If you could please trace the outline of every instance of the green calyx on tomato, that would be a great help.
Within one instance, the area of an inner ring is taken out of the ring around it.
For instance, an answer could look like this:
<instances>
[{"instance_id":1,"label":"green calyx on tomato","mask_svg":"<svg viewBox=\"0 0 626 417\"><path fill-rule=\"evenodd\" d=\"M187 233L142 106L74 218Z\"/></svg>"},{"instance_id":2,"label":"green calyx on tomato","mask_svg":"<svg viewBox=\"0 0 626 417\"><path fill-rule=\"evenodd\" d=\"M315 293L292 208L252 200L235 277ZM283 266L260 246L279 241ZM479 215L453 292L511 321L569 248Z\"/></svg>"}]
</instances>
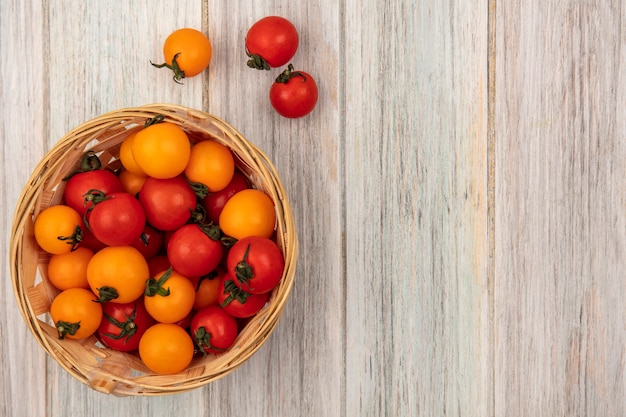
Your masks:
<instances>
[{"instance_id":1,"label":"green calyx on tomato","mask_svg":"<svg viewBox=\"0 0 626 417\"><path fill-rule=\"evenodd\" d=\"M70 252L77 249L78 245L82 242L83 238L83 232L81 227L77 225L74 230L72 234L68 236L57 236L57 239L61 241L66 241L67 244L71 246Z\"/></svg>"},{"instance_id":2,"label":"green calyx on tomato","mask_svg":"<svg viewBox=\"0 0 626 417\"><path fill-rule=\"evenodd\" d=\"M254 271L251 266L247 262L248 257L250 248L250 244L248 244L244 253L243 259L235 265L235 274L237 279L241 284L245 284L249 282L254 276Z\"/></svg>"},{"instance_id":3,"label":"green calyx on tomato","mask_svg":"<svg viewBox=\"0 0 626 417\"><path fill-rule=\"evenodd\" d=\"M211 333L206 331L205 327L199 327L194 333L195 342L202 352L205 354L207 353L207 349L218 352L222 352L227 350L227 348L222 348L216 347L211 344L211 340L212 336Z\"/></svg>"},{"instance_id":4,"label":"green calyx on tomato","mask_svg":"<svg viewBox=\"0 0 626 417\"><path fill-rule=\"evenodd\" d=\"M98 299L94 301L100 303L105 303L110 301L119 297L119 293L118 292L115 288L108 286L103 286L97 289L98 293Z\"/></svg>"},{"instance_id":5,"label":"green calyx on tomato","mask_svg":"<svg viewBox=\"0 0 626 417\"><path fill-rule=\"evenodd\" d=\"M285 84L292 78L299 76L303 78L303 81L306 81L306 77L302 72L296 71L294 70L294 66L290 63L287 68L283 72L279 74L275 81L278 83L285 83Z\"/></svg>"},{"instance_id":6,"label":"green calyx on tomato","mask_svg":"<svg viewBox=\"0 0 626 417\"><path fill-rule=\"evenodd\" d=\"M107 313L103 313L103 315L107 321L113 325L121 330L119 334L106 333L102 335L117 340L125 338L127 343L131 337L137 333L138 328L135 322L136 314L136 304L130 316L126 315L126 321L124 322L119 321Z\"/></svg>"},{"instance_id":7,"label":"green calyx on tomato","mask_svg":"<svg viewBox=\"0 0 626 417\"><path fill-rule=\"evenodd\" d=\"M171 293L169 288L164 288L165 283L169 279L172 274L173 268L171 267L157 280L153 278L148 279L146 283L145 295L149 297L153 297L157 295L163 296L167 296Z\"/></svg>"},{"instance_id":8,"label":"green calyx on tomato","mask_svg":"<svg viewBox=\"0 0 626 417\"><path fill-rule=\"evenodd\" d=\"M88 151L84 153L84 154L81 160L80 169L74 171L67 176L62 179L64 181L68 181L72 177L77 174L85 172L98 170L101 169L102 165L100 160L94 151Z\"/></svg>"},{"instance_id":9,"label":"green calyx on tomato","mask_svg":"<svg viewBox=\"0 0 626 417\"><path fill-rule=\"evenodd\" d=\"M56 322L56 327L58 334L59 339L64 339L67 334L74 336L79 329L80 327L80 322L73 323L65 322L60 320Z\"/></svg>"},{"instance_id":10,"label":"green calyx on tomato","mask_svg":"<svg viewBox=\"0 0 626 417\"><path fill-rule=\"evenodd\" d=\"M226 306L235 300L242 304L244 304L251 295L252 294L238 287L235 282L230 279L224 282L224 294L228 294L228 295L221 304L222 308Z\"/></svg>"},{"instance_id":11,"label":"green calyx on tomato","mask_svg":"<svg viewBox=\"0 0 626 417\"><path fill-rule=\"evenodd\" d=\"M153 117L149 119L147 119L144 125L144 128L146 128L154 124L160 123L164 122L165 116L161 114L158 114Z\"/></svg>"},{"instance_id":12,"label":"green calyx on tomato","mask_svg":"<svg viewBox=\"0 0 626 417\"><path fill-rule=\"evenodd\" d=\"M264 58L263 58L258 54L251 54L246 47L246 55L250 58L247 62L248 67L260 70L270 70L270 66Z\"/></svg>"},{"instance_id":13,"label":"green calyx on tomato","mask_svg":"<svg viewBox=\"0 0 626 417\"><path fill-rule=\"evenodd\" d=\"M202 199L206 197L209 193L208 187L206 185L199 182L189 182L189 183L195 194L198 198Z\"/></svg>"},{"instance_id":14,"label":"green calyx on tomato","mask_svg":"<svg viewBox=\"0 0 626 417\"><path fill-rule=\"evenodd\" d=\"M221 237L221 232L220 227L216 225L211 223L210 224L206 224L200 225L199 226L203 233L207 235L211 240L216 241L220 241Z\"/></svg>"},{"instance_id":15,"label":"green calyx on tomato","mask_svg":"<svg viewBox=\"0 0 626 417\"><path fill-rule=\"evenodd\" d=\"M185 72L180 69L177 59L180 54L180 52L173 56L171 64L166 62L162 64L156 64L150 61L151 65L157 68L161 68L166 67L173 71L174 75L173 78L176 83L182 84L181 80L185 78Z\"/></svg>"}]
</instances>

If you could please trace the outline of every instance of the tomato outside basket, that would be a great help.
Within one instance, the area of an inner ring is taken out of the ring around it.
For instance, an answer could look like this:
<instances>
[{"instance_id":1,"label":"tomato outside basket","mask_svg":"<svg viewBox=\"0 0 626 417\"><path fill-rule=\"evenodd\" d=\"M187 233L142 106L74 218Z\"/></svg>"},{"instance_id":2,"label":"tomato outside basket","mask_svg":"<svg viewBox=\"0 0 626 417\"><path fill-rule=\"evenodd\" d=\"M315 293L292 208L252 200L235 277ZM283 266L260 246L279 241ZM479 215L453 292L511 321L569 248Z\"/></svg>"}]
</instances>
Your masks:
<instances>
[{"instance_id":1,"label":"tomato outside basket","mask_svg":"<svg viewBox=\"0 0 626 417\"><path fill-rule=\"evenodd\" d=\"M10 243L11 274L15 295L22 314L37 342L70 374L83 383L98 391L119 396L152 396L178 393L197 388L225 376L240 366L260 348L276 327L292 287L295 273L298 247L294 218L287 196L275 169L265 154L223 120L203 112L176 105L154 104L110 112L85 123L65 135L40 161L22 192L14 215ZM123 353L104 347L94 336L81 340L59 339L48 315L52 299L58 292L48 280L46 269L50 256L40 249L34 238L34 219L44 208L62 202L64 185L63 178L78 168L80 159L86 150L93 150L98 154L103 166L115 170L121 167L119 149L122 142L128 135L142 128L146 120L162 114L166 121L177 124L186 131L192 141L210 137L227 146L232 150L239 168L249 179L252 185L268 194L274 202L277 216L276 240L284 255L285 267L281 281L273 291L267 304L242 330L232 348L225 353L195 358L187 369L174 375L156 375L144 365L136 354Z\"/></svg>"}]
</instances>

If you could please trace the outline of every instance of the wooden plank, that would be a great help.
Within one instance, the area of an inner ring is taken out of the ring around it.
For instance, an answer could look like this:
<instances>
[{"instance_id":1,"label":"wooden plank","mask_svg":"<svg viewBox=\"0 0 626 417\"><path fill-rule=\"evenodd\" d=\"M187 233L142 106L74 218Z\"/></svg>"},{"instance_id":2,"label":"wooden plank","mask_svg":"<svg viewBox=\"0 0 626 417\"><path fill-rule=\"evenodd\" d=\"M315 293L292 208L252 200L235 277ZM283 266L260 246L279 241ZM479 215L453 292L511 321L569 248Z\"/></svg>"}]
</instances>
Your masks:
<instances>
[{"instance_id":1,"label":"wooden plank","mask_svg":"<svg viewBox=\"0 0 626 417\"><path fill-rule=\"evenodd\" d=\"M623 416L626 412L625 348L626 344L626 281L624 277L626 238L626 193L625 90L626 56L624 46L626 7L623 2L546 2L530 4L497 1L496 110L496 275L494 295L495 313L495 415L519 416L556 415L581 416Z\"/></svg>"},{"instance_id":2,"label":"wooden plank","mask_svg":"<svg viewBox=\"0 0 626 417\"><path fill-rule=\"evenodd\" d=\"M340 44L339 5L332 2L272 2L266 3L208 2L208 29L214 44L214 61L210 71L204 108L228 121L246 137L266 152L277 168L293 206L298 231L300 248L297 272L292 294L277 328L264 347L243 366L224 379L211 384L208 388L213 412L217 415L341 416L343 346L342 321L343 311L341 193L341 140L339 105ZM298 50L292 61L296 68L309 72L317 80L320 92L317 108L309 116L296 120L284 119L274 112L269 103L269 88L282 68L269 71L258 71L246 67L245 38L248 29L256 20L269 15L279 15L290 19L299 31L300 41Z\"/></svg>"},{"instance_id":3,"label":"wooden plank","mask_svg":"<svg viewBox=\"0 0 626 417\"><path fill-rule=\"evenodd\" d=\"M0 39L2 55L0 62L0 110L2 114L0 152L2 163L2 180L0 187L0 211L5 214L0 222L0 231L3 237L0 243L0 251L3 255L0 288L4 301L0 308L0 360L2 364L0 375L3 389L0 395L0 416L26 416L45 415L45 394L46 388L45 355L31 334L23 320L15 300L7 261L10 243L8 237L11 232L13 213L23 186L43 152L44 144L41 138L46 135L46 122L40 93L45 89L42 68L46 66L44 50L45 19L41 1L0 1ZM23 397L25 392L28 396L28 401ZM26 26L31 30L23 30ZM40 373L32 372L40 369Z\"/></svg>"},{"instance_id":4,"label":"wooden plank","mask_svg":"<svg viewBox=\"0 0 626 417\"><path fill-rule=\"evenodd\" d=\"M15 150L12 155L25 154L38 160L42 155L42 144L47 149L72 128L107 111L154 102L170 102L200 108L202 103L202 78L186 80L183 86L176 85L168 72L151 67L149 61L162 61L162 43L167 35L176 28L187 26L202 28L202 4L197 1L172 2L160 1L124 3L105 1L90 4L65 1L46 4L47 9L43 10L44 20L40 26L44 29L42 50L46 60L44 64L33 69L34 75L44 82L32 98L36 108L31 114L24 112L15 122L24 126L32 126L32 120L44 120L45 124L35 142L26 142L22 151ZM109 397L94 391L72 378L55 362L48 358L47 365L28 369L32 378L40 378L44 386L38 388L47 398L33 402L38 407L46 406L46 415L116 415L159 416L172 415L184 407L186 416L204 415L206 396L203 390L158 399ZM14 401L27 404L24 394L15 393ZM23 415L45 415L34 411Z\"/></svg>"},{"instance_id":5,"label":"wooden plank","mask_svg":"<svg viewBox=\"0 0 626 417\"><path fill-rule=\"evenodd\" d=\"M345 98L341 111L345 125L344 165L346 256L346 415L371 416L468 415L487 416L492 399L488 268L489 258L487 203L487 2L409 2L345 1L345 61L342 66Z\"/></svg>"}]
</instances>

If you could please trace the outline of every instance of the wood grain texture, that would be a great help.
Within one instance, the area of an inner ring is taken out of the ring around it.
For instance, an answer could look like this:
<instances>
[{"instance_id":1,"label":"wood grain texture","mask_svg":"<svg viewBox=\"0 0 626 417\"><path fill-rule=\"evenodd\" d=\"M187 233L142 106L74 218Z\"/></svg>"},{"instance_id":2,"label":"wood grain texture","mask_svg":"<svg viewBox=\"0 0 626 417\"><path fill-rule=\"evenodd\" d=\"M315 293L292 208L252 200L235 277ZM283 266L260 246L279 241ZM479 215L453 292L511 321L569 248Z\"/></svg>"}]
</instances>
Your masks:
<instances>
[{"instance_id":1,"label":"wood grain texture","mask_svg":"<svg viewBox=\"0 0 626 417\"><path fill-rule=\"evenodd\" d=\"M626 230L625 143L626 6L620 1L592 2L564 1L521 5L517 2L499 2L497 11L496 162L496 232L495 330L496 334L495 381L496 415L622 416L626 414L625 354L626 350L626 289L625 268Z\"/></svg>"},{"instance_id":2,"label":"wood grain texture","mask_svg":"<svg viewBox=\"0 0 626 417\"><path fill-rule=\"evenodd\" d=\"M291 296L278 327L266 344L244 367L244 372L237 372L209 386L208 390L216 415L267 415L286 416L295 415L331 416L342 415L343 351L343 285L341 156L340 151L341 143L338 89L340 78L340 3L326 2L285 2L271 4L235 2L208 2L208 28L215 45L214 65L210 69L207 98L207 110L227 120L269 155L280 175L293 206L300 246L297 271ZM245 39L247 29L256 21L268 15L281 15L293 22L299 33L299 47L292 61L296 68L310 73L319 83L319 100L316 109L307 117L295 120L284 119L274 112L269 103L269 88L283 68L266 71L253 70L246 66Z\"/></svg>"},{"instance_id":3,"label":"wood grain texture","mask_svg":"<svg viewBox=\"0 0 626 417\"><path fill-rule=\"evenodd\" d=\"M0 194L0 210L4 213L0 226L2 237L0 248L2 255L2 277L0 287L3 301L0 305L0 359L3 365L0 369L0 376L2 388L0 396L0 416L45 416L46 398L45 357L43 352L32 337L20 314L15 300L7 262L12 214L24 183L44 152L44 138L47 132L44 113L45 107L42 93L45 89L45 72L41 70L47 66L43 53L46 19L39 3L32 1L1 1L0 6L0 51L2 55L0 62L0 96L1 128L0 157L3 171ZM24 397L25 387L29 387L29 397ZM25 26L33 30L22 31Z\"/></svg>"},{"instance_id":4,"label":"wood grain texture","mask_svg":"<svg viewBox=\"0 0 626 417\"><path fill-rule=\"evenodd\" d=\"M346 68L360 69L360 76L345 75L345 122L346 304L346 415L372 416L389 415L408 416L487 415L491 398L489 339L487 188L487 2L384 2L346 2Z\"/></svg>"},{"instance_id":5,"label":"wood grain texture","mask_svg":"<svg viewBox=\"0 0 626 417\"><path fill-rule=\"evenodd\" d=\"M12 214L24 182L43 155L68 130L109 110L155 102L168 102L204 109L226 120L267 153L276 166L293 205L300 242L298 269L291 297L275 332L248 362L224 378L192 392L156 398L116 398L97 393L70 377L35 344L14 303L6 255L0 289L8 301L0 306L0 416L248 416L626 416L626 278L626 163L626 6L617 0L513 2L499 0L403 1L312 0L308 2L112 1L89 2L4 0L0 2L0 153L3 173L0 194L2 253L7 254ZM288 17L300 31L300 46L292 63L317 78L321 94L316 110L304 119L288 120L275 115L268 103L268 89L280 69L258 72L245 66L244 39L249 25L270 13ZM213 61L208 71L177 86L168 71L151 68L149 61L161 61L161 44L171 31L184 25L204 30L213 41Z\"/></svg>"}]
</instances>

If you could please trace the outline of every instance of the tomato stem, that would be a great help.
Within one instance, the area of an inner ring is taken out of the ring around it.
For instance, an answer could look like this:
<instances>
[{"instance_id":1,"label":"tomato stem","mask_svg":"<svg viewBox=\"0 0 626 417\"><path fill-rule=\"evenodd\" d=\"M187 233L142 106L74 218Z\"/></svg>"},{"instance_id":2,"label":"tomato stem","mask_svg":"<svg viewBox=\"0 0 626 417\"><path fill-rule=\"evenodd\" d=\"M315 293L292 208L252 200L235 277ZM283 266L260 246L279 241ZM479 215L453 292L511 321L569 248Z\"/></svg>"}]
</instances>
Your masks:
<instances>
[{"instance_id":1,"label":"tomato stem","mask_svg":"<svg viewBox=\"0 0 626 417\"><path fill-rule=\"evenodd\" d=\"M75 323L65 322L60 320L55 323L58 334L59 339L64 339L67 334L74 336L79 329L80 327L80 321Z\"/></svg>"},{"instance_id":2,"label":"tomato stem","mask_svg":"<svg viewBox=\"0 0 626 417\"><path fill-rule=\"evenodd\" d=\"M211 333L206 331L205 327L199 327L194 333L194 338L197 345L204 354L206 354L208 349L215 352L222 352L228 350L225 348L219 348L212 345L210 341L212 337Z\"/></svg>"},{"instance_id":3,"label":"tomato stem","mask_svg":"<svg viewBox=\"0 0 626 417\"><path fill-rule=\"evenodd\" d=\"M80 169L77 170L71 173L67 176L63 178L63 181L67 181L75 175L80 173L97 170L101 169L102 164L95 152L90 150L84 153L80 165Z\"/></svg>"},{"instance_id":4,"label":"tomato stem","mask_svg":"<svg viewBox=\"0 0 626 417\"><path fill-rule=\"evenodd\" d=\"M251 54L246 47L246 55L250 58L247 62L247 65L251 68L257 69L260 70L270 70L270 66L264 58L257 54Z\"/></svg>"},{"instance_id":5,"label":"tomato stem","mask_svg":"<svg viewBox=\"0 0 626 417\"><path fill-rule=\"evenodd\" d=\"M164 121L165 117L165 116L161 114L158 114L153 117L149 119L147 119L144 125L144 128L146 128L154 124L161 123Z\"/></svg>"},{"instance_id":6,"label":"tomato stem","mask_svg":"<svg viewBox=\"0 0 626 417\"><path fill-rule=\"evenodd\" d=\"M98 292L98 299L94 301L100 303L105 303L118 298L119 295L116 289L112 287L108 286L102 286L104 287L97 288Z\"/></svg>"},{"instance_id":7,"label":"tomato stem","mask_svg":"<svg viewBox=\"0 0 626 417\"><path fill-rule=\"evenodd\" d=\"M213 241L217 241L221 239L221 232L220 227L212 223L209 224L199 225L200 229Z\"/></svg>"},{"instance_id":8,"label":"tomato stem","mask_svg":"<svg viewBox=\"0 0 626 417\"><path fill-rule=\"evenodd\" d=\"M159 68L165 67L168 68L174 72L173 78L176 83L181 84L183 83L180 80L185 78L185 74L183 70L181 70L178 64L177 59L181 52L175 54L172 60L171 64L166 63L160 64L156 64L151 61L150 62L154 67Z\"/></svg>"},{"instance_id":9,"label":"tomato stem","mask_svg":"<svg viewBox=\"0 0 626 417\"><path fill-rule=\"evenodd\" d=\"M252 294L238 287L233 280L227 280L224 284L224 289L223 293L228 295L221 304L222 307L224 307L231 303L232 301L237 300L241 304L245 304L248 298Z\"/></svg>"},{"instance_id":10,"label":"tomato stem","mask_svg":"<svg viewBox=\"0 0 626 417\"><path fill-rule=\"evenodd\" d=\"M190 185L196 196L201 199L205 198L209 193L208 187L206 185L199 182L189 182Z\"/></svg>"},{"instance_id":11,"label":"tomato stem","mask_svg":"<svg viewBox=\"0 0 626 417\"><path fill-rule=\"evenodd\" d=\"M170 277L174 268L171 267L157 280L153 278L148 279L146 283L145 295L151 297L158 295L164 296L168 296L170 293L170 289L163 287L165 283Z\"/></svg>"},{"instance_id":12,"label":"tomato stem","mask_svg":"<svg viewBox=\"0 0 626 417\"><path fill-rule=\"evenodd\" d=\"M290 63L287 68L277 77L275 81L278 83L287 83L290 79L294 77L299 76L303 78L303 82L306 81L306 77L303 73L298 71L294 71L294 66Z\"/></svg>"},{"instance_id":13,"label":"tomato stem","mask_svg":"<svg viewBox=\"0 0 626 417\"><path fill-rule=\"evenodd\" d=\"M57 236L57 240L66 241L67 244L71 245L70 251L74 252L73 251L77 249L78 245L82 242L83 238L83 232L81 226L77 225L74 230L73 234L68 236Z\"/></svg>"},{"instance_id":14,"label":"tomato stem","mask_svg":"<svg viewBox=\"0 0 626 417\"><path fill-rule=\"evenodd\" d=\"M109 333L103 334L103 335L115 340L125 338L124 344L138 331L137 326L135 322L136 314L136 303L133 307L133 310L130 316L126 315L126 322L121 322L117 320L113 317L106 313L103 314L107 321L122 331L117 335Z\"/></svg>"},{"instance_id":15,"label":"tomato stem","mask_svg":"<svg viewBox=\"0 0 626 417\"><path fill-rule=\"evenodd\" d=\"M248 256L250 248L250 244L248 244L244 253L243 258L235 267L235 274L238 281L242 284L246 284L250 289L249 282L255 276L254 271L251 265L247 261Z\"/></svg>"}]
</instances>

